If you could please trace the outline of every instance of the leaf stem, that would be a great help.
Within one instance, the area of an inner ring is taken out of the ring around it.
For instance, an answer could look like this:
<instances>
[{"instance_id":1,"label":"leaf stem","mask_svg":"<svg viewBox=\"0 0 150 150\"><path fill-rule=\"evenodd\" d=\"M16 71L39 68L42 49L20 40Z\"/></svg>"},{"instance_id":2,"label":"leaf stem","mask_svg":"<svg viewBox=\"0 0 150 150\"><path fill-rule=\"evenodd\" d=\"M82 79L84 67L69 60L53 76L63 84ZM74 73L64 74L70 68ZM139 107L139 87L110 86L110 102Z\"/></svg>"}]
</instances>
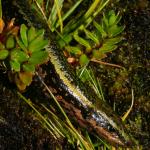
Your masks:
<instances>
[{"instance_id":1,"label":"leaf stem","mask_svg":"<svg viewBox=\"0 0 150 150\"><path fill-rule=\"evenodd\" d=\"M111 67L122 68L122 69L125 68L119 65L110 63L104 62L103 61L92 58L90 61L101 64L102 65L113 66Z\"/></svg>"}]
</instances>

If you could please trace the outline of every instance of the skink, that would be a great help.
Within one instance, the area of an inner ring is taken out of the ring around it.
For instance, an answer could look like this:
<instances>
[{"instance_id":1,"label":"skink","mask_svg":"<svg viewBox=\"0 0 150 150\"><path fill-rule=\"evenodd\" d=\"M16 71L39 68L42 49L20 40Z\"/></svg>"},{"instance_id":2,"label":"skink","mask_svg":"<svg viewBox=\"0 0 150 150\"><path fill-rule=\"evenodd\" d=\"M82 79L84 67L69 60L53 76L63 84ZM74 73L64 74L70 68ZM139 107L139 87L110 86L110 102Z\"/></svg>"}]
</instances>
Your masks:
<instances>
[{"instance_id":1,"label":"skink","mask_svg":"<svg viewBox=\"0 0 150 150\"><path fill-rule=\"evenodd\" d=\"M63 55L62 51L58 47L53 41L52 36L44 19L36 15L36 12L33 11L30 6L31 1L27 0L14 0L14 4L18 7L20 12L28 22L29 24L34 26L38 28L45 28L46 32L46 38L50 39L50 43L47 48L50 56L50 60L45 69L47 72L47 77L52 77L46 81L53 85L62 96L62 100L60 102L64 109L72 115L78 122L81 126L86 128L90 131L103 138L113 145L118 146L129 147L135 144L134 140L128 133L121 120L109 106L105 103L99 100L101 104L99 108L95 107L94 103L98 98L91 88L85 86L75 74L70 67Z\"/></svg>"}]
</instances>

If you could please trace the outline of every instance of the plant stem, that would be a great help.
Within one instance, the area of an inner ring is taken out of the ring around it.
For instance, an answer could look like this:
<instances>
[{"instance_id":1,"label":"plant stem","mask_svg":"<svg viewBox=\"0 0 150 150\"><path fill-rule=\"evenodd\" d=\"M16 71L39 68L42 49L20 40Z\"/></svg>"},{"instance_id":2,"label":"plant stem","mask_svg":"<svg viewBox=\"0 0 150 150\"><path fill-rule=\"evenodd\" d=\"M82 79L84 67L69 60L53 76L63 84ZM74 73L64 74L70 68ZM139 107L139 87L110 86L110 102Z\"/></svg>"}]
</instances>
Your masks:
<instances>
[{"instance_id":1,"label":"plant stem","mask_svg":"<svg viewBox=\"0 0 150 150\"><path fill-rule=\"evenodd\" d=\"M90 61L98 63L104 65L115 67L120 68L124 68L122 66L118 65L105 62L104 62L100 60L94 59L94 58L90 60Z\"/></svg>"}]
</instances>

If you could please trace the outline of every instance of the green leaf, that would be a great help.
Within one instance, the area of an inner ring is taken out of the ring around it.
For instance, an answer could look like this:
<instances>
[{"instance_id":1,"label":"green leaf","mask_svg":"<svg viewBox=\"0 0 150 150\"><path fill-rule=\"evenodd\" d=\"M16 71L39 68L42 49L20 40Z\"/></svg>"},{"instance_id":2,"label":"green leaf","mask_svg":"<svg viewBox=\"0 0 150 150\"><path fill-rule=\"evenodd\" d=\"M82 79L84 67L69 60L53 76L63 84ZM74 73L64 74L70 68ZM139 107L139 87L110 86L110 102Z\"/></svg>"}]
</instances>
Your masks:
<instances>
[{"instance_id":1,"label":"green leaf","mask_svg":"<svg viewBox=\"0 0 150 150\"><path fill-rule=\"evenodd\" d=\"M15 39L13 35L9 35L6 41L6 47L7 49L11 49L15 47Z\"/></svg>"},{"instance_id":2,"label":"green leaf","mask_svg":"<svg viewBox=\"0 0 150 150\"><path fill-rule=\"evenodd\" d=\"M34 27L33 26L31 27L30 28L27 32L28 43L30 43L36 36L36 31Z\"/></svg>"},{"instance_id":3,"label":"green leaf","mask_svg":"<svg viewBox=\"0 0 150 150\"><path fill-rule=\"evenodd\" d=\"M61 10L63 5L63 2L62 5L59 4L65 0L60 0L62 1L58 0L54 0L54 4L56 5L57 13L59 19L58 19L60 26L60 30L62 34L63 28L63 22L61 14Z\"/></svg>"},{"instance_id":4,"label":"green leaf","mask_svg":"<svg viewBox=\"0 0 150 150\"><path fill-rule=\"evenodd\" d=\"M80 44L86 47L86 49L91 49L91 45L90 45L89 41L86 40L78 35L78 31L76 31L73 36L74 36L74 39Z\"/></svg>"},{"instance_id":5,"label":"green leaf","mask_svg":"<svg viewBox=\"0 0 150 150\"><path fill-rule=\"evenodd\" d=\"M68 44L72 39L72 35L70 34L66 34L68 35L62 35L60 39L58 39L58 42L61 48Z\"/></svg>"},{"instance_id":6,"label":"green leaf","mask_svg":"<svg viewBox=\"0 0 150 150\"><path fill-rule=\"evenodd\" d=\"M9 51L5 49L1 50L0 51L0 60L2 60L6 59L9 54Z\"/></svg>"},{"instance_id":7,"label":"green leaf","mask_svg":"<svg viewBox=\"0 0 150 150\"><path fill-rule=\"evenodd\" d=\"M113 10L109 12L109 26L111 26L116 22L117 16L116 16L114 11Z\"/></svg>"},{"instance_id":8,"label":"green leaf","mask_svg":"<svg viewBox=\"0 0 150 150\"><path fill-rule=\"evenodd\" d=\"M75 10L76 9L77 9L80 4L83 0L80 0L76 1L76 2L66 13L62 16L62 20L65 21ZM59 26L59 19L56 24L56 26L54 26L54 30L55 29Z\"/></svg>"},{"instance_id":9,"label":"green leaf","mask_svg":"<svg viewBox=\"0 0 150 150\"><path fill-rule=\"evenodd\" d=\"M50 24L52 31L55 29L55 26L54 26L57 20L58 9L58 7L60 11L63 6L63 4L64 0L58 0L56 1L55 2L52 9L48 19L48 23Z\"/></svg>"},{"instance_id":10,"label":"green leaf","mask_svg":"<svg viewBox=\"0 0 150 150\"><path fill-rule=\"evenodd\" d=\"M35 12L37 16L42 17L43 17L42 3L44 2L40 3L42 2L38 2L39 0L35 0L32 4L31 2L31 6L30 6L33 11ZM41 0L42 1L44 0Z\"/></svg>"},{"instance_id":11,"label":"green leaf","mask_svg":"<svg viewBox=\"0 0 150 150\"><path fill-rule=\"evenodd\" d=\"M32 42L33 41L37 39L37 41L39 37L40 38L43 40L44 35L45 31L44 29L39 29L37 30L33 27L31 27L28 31L27 35L28 39L28 43L31 44Z\"/></svg>"},{"instance_id":12,"label":"green leaf","mask_svg":"<svg viewBox=\"0 0 150 150\"><path fill-rule=\"evenodd\" d=\"M16 39L17 43L23 51L27 52L27 49L23 43L22 40L20 40L17 36Z\"/></svg>"},{"instance_id":13,"label":"green leaf","mask_svg":"<svg viewBox=\"0 0 150 150\"><path fill-rule=\"evenodd\" d=\"M37 37L33 40L32 40L31 44L30 42L28 48L30 52L34 52L39 51L45 48L48 44L48 40L44 40L43 38L44 37L40 35L40 36Z\"/></svg>"},{"instance_id":14,"label":"green leaf","mask_svg":"<svg viewBox=\"0 0 150 150\"><path fill-rule=\"evenodd\" d=\"M93 23L97 30L101 33L102 37L103 38L104 38L108 35L107 34L102 26L95 21Z\"/></svg>"},{"instance_id":15,"label":"green leaf","mask_svg":"<svg viewBox=\"0 0 150 150\"><path fill-rule=\"evenodd\" d=\"M90 81L91 80L89 74L90 70L87 69L86 66L81 67L83 68L77 69L77 73L78 75L82 81L83 82ZM89 72L88 73L88 71L89 71Z\"/></svg>"},{"instance_id":16,"label":"green leaf","mask_svg":"<svg viewBox=\"0 0 150 150\"><path fill-rule=\"evenodd\" d=\"M118 43L122 40L122 37L118 36L120 37L110 38L104 40L104 44L109 45L114 45Z\"/></svg>"},{"instance_id":17,"label":"green leaf","mask_svg":"<svg viewBox=\"0 0 150 150\"><path fill-rule=\"evenodd\" d=\"M12 61L14 60L10 61L11 70L13 70L17 72L21 71L20 70L20 63L16 61Z\"/></svg>"},{"instance_id":18,"label":"green leaf","mask_svg":"<svg viewBox=\"0 0 150 150\"><path fill-rule=\"evenodd\" d=\"M82 53L79 47L70 46L66 46L65 49L70 53L77 55L81 55Z\"/></svg>"},{"instance_id":19,"label":"green leaf","mask_svg":"<svg viewBox=\"0 0 150 150\"><path fill-rule=\"evenodd\" d=\"M99 44L99 39L97 39L97 37L91 32L84 28L84 33L85 31L86 36L94 42L96 43L94 44Z\"/></svg>"},{"instance_id":20,"label":"green leaf","mask_svg":"<svg viewBox=\"0 0 150 150\"><path fill-rule=\"evenodd\" d=\"M24 64L23 65L23 71L28 72L35 72L35 66L32 64L26 63Z\"/></svg>"},{"instance_id":21,"label":"green leaf","mask_svg":"<svg viewBox=\"0 0 150 150\"><path fill-rule=\"evenodd\" d=\"M36 0L38 4L42 6L43 2L43 0Z\"/></svg>"},{"instance_id":22,"label":"green leaf","mask_svg":"<svg viewBox=\"0 0 150 150\"><path fill-rule=\"evenodd\" d=\"M40 51L32 53L31 57L30 57L28 62L34 65L42 64L43 63L47 61L48 59L48 52L46 51Z\"/></svg>"},{"instance_id":23,"label":"green leaf","mask_svg":"<svg viewBox=\"0 0 150 150\"><path fill-rule=\"evenodd\" d=\"M36 31L36 36L34 37L42 36L40 37L44 37L45 30L43 29L39 29L37 30Z\"/></svg>"},{"instance_id":24,"label":"green leaf","mask_svg":"<svg viewBox=\"0 0 150 150\"><path fill-rule=\"evenodd\" d=\"M110 52L116 49L118 47L115 45L103 44L103 46L99 49L101 53L102 52L103 53Z\"/></svg>"},{"instance_id":25,"label":"green leaf","mask_svg":"<svg viewBox=\"0 0 150 150\"><path fill-rule=\"evenodd\" d=\"M95 10L98 5L100 5L99 2L100 4L101 0L95 0L90 6L90 7L86 12L84 16L85 19L89 18L91 15Z\"/></svg>"},{"instance_id":26,"label":"green leaf","mask_svg":"<svg viewBox=\"0 0 150 150\"><path fill-rule=\"evenodd\" d=\"M107 16L106 16L104 13L102 21L104 25L105 24L106 27L109 27L109 24Z\"/></svg>"},{"instance_id":27,"label":"green leaf","mask_svg":"<svg viewBox=\"0 0 150 150\"><path fill-rule=\"evenodd\" d=\"M110 28L108 30L109 37L113 37L116 36L122 32L123 32L124 28L124 26L119 26L115 25Z\"/></svg>"},{"instance_id":28,"label":"green leaf","mask_svg":"<svg viewBox=\"0 0 150 150\"><path fill-rule=\"evenodd\" d=\"M25 24L22 24L20 28L20 34L22 41L26 48L28 45L27 32L28 29Z\"/></svg>"},{"instance_id":29,"label":"green leaf","mask_svg":"<svg viewBox=\"0 0 150 150\"><path fill-rule=\"evenodd\" d=\"M84 54L82 54L79 59L79 62L81 66L87 65L89 62L89 58Z\"/></svg>"},{"instance_id":30,"label":"green leaf","mask_svg":"<svg viewBox=\"0 0 150 150\"><path fill-rule=\"evenodd\" d=\"M18 48L19 49L16 48L14 49L10 52L11 60L16 61L20 63L27 61L29 57L24 51L22 51Z\"/></svg>"}]
</instances>

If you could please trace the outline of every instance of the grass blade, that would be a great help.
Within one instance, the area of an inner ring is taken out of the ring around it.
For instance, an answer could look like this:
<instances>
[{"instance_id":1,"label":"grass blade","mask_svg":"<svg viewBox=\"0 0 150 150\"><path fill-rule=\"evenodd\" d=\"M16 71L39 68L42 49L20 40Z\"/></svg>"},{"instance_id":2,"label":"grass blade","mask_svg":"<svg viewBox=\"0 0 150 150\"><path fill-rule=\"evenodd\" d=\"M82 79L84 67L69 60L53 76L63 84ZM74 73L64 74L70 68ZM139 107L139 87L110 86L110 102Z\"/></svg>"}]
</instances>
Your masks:
<instances>
[{"instance_id":1,"label":"grass blade","mask_svg":"<svg viewBox=\"0 0 150 150\"><path fill-rule=\"evenodd\" d=\"M76 9L81 3L83 0L80 0L76 2L63 16L62 19L64 22ZM59 25L58 21L55 28L57 28Z\"/></svg>"},{"instance_id":2,"label":"grass blade","mask_svg":"<svg viewBox=\"0 0 150 150\"><path fill-rule=\"evenodd\" d=\"M91 5L87 12L85 13L84 17L85 21L95 10L101 0L95 0Z\"/></svg>"},{"instance_id":3,"label":"grass blade","mask_svg":"<svg viewBox=\"0 0 150 150\"><path fill-rule=\"evenodd\" d=\"M132 88L131 92L132 96L132 100L131 105L127 112L123 115L122 120L122 121L126 121L125 120L128 116L132 109L134 102L134 92Z\"/></svg>"},{"instance_id":4,"label":"grass blade","mask_svg":"<svg viewBox=\"0 0 150 150\"><path fill-rule=\"evenodd\" d=\"M60 7L60 2L57 2L60 0L55 0L55 3L56 7L59 20L60 26L60 30L62 34L63 28L63 23L61 15L61 9L63 4L63 0L61 0L62 4L61 2L62 5Z\"/></svg>"},{"instance_id":5,"label":"grass blade","mask_svg":"<svg viewBox=\"0 0 150 150\"><path fill-rule=\"evenodd\" d=\"M55 28L54 27L55 24L57 20L57 16L58 14L59 21L60 27L61 25L61 31L63 27L63 24L61 14L61 8L62 10L64 0L55 0L54 3L54 4L51 11L47 21L48 23L49 25L50 23L51 29L53 32Z\"/></svg>"}]
</instances>

